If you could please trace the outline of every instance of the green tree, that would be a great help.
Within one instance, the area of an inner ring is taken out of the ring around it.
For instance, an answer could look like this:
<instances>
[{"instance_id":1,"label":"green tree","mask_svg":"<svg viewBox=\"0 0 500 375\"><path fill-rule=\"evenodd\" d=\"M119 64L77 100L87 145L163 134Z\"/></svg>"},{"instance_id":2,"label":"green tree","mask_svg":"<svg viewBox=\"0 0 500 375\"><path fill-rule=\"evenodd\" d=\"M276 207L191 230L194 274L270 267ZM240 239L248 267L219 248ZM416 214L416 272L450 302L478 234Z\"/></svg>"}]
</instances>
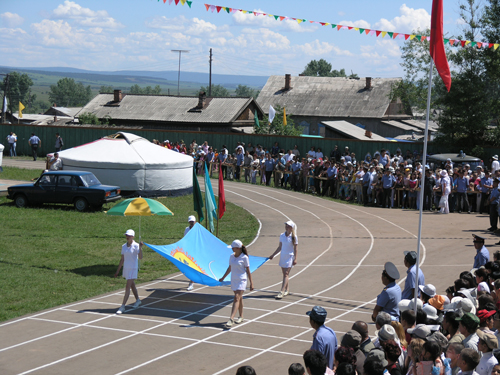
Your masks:
<instances>
[{"instance_id":1,"label":"green tree","mask_svg":"<svg viewBox=\"0 0 500 375\"><path fill-rule=\"evenodd\" d=\"M332 65L323 59L317 60L313 60L308 63L301 75L309 76L330 77L347 77L345 69L336 70L332 70ZM356 74L352 73L349 77L350 78L358 79L360 77Z\"/></svg>"},{"instance_id":2,"label":"green tree","mask_svg":"<svg viewBox=\"0 0 500 375\"><path fill-rule=\"evenodd\" d=\"M298 128L295 124L291 113L286 113L287 123L286 127L283 122L284 118L284 111L282 107L278 105L272 107L274 107L276 111L276 115L271 124L269 122L269 118L266 114L263 119L259 121L259 128L254 123L254 134L272 134L279 135L298 136L302 134L302 130Z\"/></svg>"},{"instance_id":3,"label":"green tree","mask_svg":"<svg viewBox=\"0 0 500 375\"><path fill-rule=\"evenodd\" d=\"M229 92L226 88L221 85L212 85L211 96L214 97L228 97L230 96ZM208 87L201 86L199 92L204 91L207 95L208 97L209 92Z\"/></svg>"},{"instance_id":4,"label":"green tree","mask_svg":"<svg viewBox=\"0 0 500 375\"><path fill-rule=\"evenodd\" d=\"M257 90L255 90L245 85L243 85L239 84L236 89L235 92L236 96L239 97L251 97L256 98L258 95L259 91Z\"/></svg>"},{"instance_id":5,"label":"green tree","mask_svg":"<svg viewBox=\"0 0 500 375\"><path fill-rule=\"evenodd\" d=\"M151 86L147 86L143 88L141 88L138 84L134 84L130 89L130 93L132 94L153 95L161 95L161 87L157 84L153 89Z\"/></svg>"},{"instance_id":6,"label":"green tree","mask_svg":"<svg viewBox=\"0 0 500 375\"><path fill-rule=\"evenodd\" d=\"M114 93L114 89L113 86L102 85L99 91L100 94L110 94Z\"/></svg>"},{"instance_id":7,"label":"green tree","mask_svg":"<svg viewBox=\"0 0 500 375\"><path fill-rule=\"evenodd\" d=\"M92 98L92 93L90 85L86 87L80 82L76 83L74 79L70 78L63 78L58 81L56 85L50 85L49 100L54 103L60 106L72 107L83 106L89 102Z\"/></svg>"},{"instance_id":8,"label":"green tree","mask_svg":"<svg viewBox=\"0 0 500 375\"><path fill-rule=\"evenodd\" d=\"M21 101L26 108L25 113L29 108L28 103L36 101L36 95L31 95L30 90L31 86L33 86L33 82L31 78L25 73L20 74L20 73L14 71L14 72L9 73L9 85L7 94L8 100L8 108L11 113L18 111L18 102ZM0 88L4 93L7 88L6 84L7 82L7 78L6 76L0 84Z\"/></svg>"}]
</instances>

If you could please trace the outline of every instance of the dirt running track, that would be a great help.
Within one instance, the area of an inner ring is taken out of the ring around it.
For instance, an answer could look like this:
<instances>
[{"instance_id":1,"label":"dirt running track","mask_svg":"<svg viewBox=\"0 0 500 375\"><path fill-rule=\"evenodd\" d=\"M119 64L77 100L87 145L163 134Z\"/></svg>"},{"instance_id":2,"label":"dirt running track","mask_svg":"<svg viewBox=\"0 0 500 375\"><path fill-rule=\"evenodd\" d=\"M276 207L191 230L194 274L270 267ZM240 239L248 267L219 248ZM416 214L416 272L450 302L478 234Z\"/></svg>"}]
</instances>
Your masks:
<instances>
[{"instance_id":1,"label":"dirt running track","mask_svg":"<svg viewBox=\"0 0 500 375\"><path fill-rule=\"evenodd\" d=\"M284 232L284 222L290 219L298 224L299 249L298 264L293 270L290 283L291 295L280 301L274 299L281 285L281 273L277 257L252 274L256 290L245 293L244 304L245 322L228 331L222 327L229 317L233 293L228 287L211 288L197 285L193 292L186 292L187 281L181 273L141 285L139 292L144 305L133 311L129 305L126 313L120 316L114 314L121 302L123 290L113 293L44 311L0 324L0 374L234 374L239 366L246 364L253 366L258 374L285 374L291 362L302 362L302 353L310 347L313 333L305 313L315 305L322 305L328 312L327 325L333 328L340 339L356 319L369 322L375 299L382 289L381 272L385 261L395 262L403 279L406 275L403 259L403 250L417 250L418 212L372 208L341 204L308 195L248 184L226 182L226 196L228 200L245 208L255 215L262 224L259 237L248 249L252 255L268 256L276 249L280 233ZM471 269L474 255L471 233L484 233L491 253L497 250L493 244L498 240L484 231L489 225L487 216L460 214L445 215L425 213L421 263L427 282L435 285L441 294L456 279L461 271ZM370 325L372 335L375 329Z\"/></svg>"}]
</instances>

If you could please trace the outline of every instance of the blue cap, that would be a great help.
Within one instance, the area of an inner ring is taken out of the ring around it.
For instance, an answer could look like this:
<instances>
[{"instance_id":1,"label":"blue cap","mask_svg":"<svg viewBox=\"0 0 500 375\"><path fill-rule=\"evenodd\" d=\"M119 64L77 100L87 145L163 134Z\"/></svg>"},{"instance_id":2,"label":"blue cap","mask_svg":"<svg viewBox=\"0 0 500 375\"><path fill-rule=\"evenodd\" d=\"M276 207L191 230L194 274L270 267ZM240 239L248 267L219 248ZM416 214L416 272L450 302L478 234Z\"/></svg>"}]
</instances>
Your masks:
<instances>
[{"instance_id":1,"label":"blue cap","mask_svg":"<svg viewBox=\"0 0 500 375\"><path fill-rule=\"evenodd\" d=\"M313 320L320 323L324 323L326 319L327 313L325 309L320 306L314 306L312 310L307 312L306 314Z\"/></svg>"}]
</instances>

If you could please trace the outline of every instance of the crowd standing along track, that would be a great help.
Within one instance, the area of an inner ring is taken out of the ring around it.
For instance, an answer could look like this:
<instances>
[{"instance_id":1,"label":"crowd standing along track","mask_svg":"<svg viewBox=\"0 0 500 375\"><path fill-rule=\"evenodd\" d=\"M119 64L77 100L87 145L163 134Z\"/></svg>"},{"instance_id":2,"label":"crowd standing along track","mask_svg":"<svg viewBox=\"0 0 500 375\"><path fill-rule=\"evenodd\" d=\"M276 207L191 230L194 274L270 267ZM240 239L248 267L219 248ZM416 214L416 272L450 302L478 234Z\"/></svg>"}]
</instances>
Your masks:
<instances>
[{"instance_id":1,"label":"crowd standing along track","mask_svg":"<svg viewBox=\"0 0 500 375\"><path fill-rule=\"evenodd\" d=\"M180 274L138 286L143 305L120 316L114 314L121 302L123 290L109 294L44 311L0 324L0 374L234 374L239 366L246 364L253 366L259 375L285 373L292 362L302 362L302 353L311 346L313 332L305 313L315 305L322 305L328 312L327 324L335 330L339 339L357 319L370 322L375 299L382 289L381 272L386 261L394 262L404 278L403 251L417 249L418 212L361 207L338 203L313 196L265 187L226 182L226 199L245 208L255 215L261 223L259 237L248 247L252 255L269 256L276 248L286 220L294 220L298 226L298 265L292 269L290 284L291 294L282 300L273 299L281 287L281 271L278 265L278 257L267 263L253 274L255 290L244 294L244 322L227 331L223 326L229 317L233 295L229 287L212 288L196 285L193 292L186 292L187 280ZM488 226L488 216L426 214L424 218L421 265L428 283L433 283L441 294L455 280L461 271L471 269L475 252L470 235ZM491 238L486 245L496 242ZM376 328L370 325L372 335Z\"/></svg>"}]
</instances>

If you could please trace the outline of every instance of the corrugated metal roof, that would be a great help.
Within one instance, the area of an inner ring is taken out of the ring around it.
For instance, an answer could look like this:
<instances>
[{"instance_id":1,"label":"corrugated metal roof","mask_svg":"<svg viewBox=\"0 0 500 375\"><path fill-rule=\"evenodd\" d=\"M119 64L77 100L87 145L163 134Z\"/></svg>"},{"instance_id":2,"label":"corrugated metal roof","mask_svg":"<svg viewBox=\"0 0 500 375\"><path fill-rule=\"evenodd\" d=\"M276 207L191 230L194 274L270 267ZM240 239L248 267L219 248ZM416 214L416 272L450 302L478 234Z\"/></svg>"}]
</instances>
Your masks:
<instances>
[{"instance_id":1,"label":"corrugated metal roof","mask_svg":"<svg viewBox=\"0 0 500 375\"><path fill-rule=\"evenodd\" d=\"M349 137L354 139L372 141L387 141L387 139L377 134L373 133L372 134L371 138L365 135L366 130L362 128L345 121L324 121L320 123L328 127Z\"/></svg>"},{"instance_id":2,"label":"corrugated metal roof","mask_svg":"<svg viewBox=\"0 0 500 375\"><path fill-rule=\"evenodd\" d=\"M264 112L268 113L270 105L286 107L287 113L303 116L348 117L382 118L386 112L390 102L389 97L392 85L400 81L400 78L373 78L371 82L372 89L365 89L366 83L366 78L355 79L332 77L318 77L296 76L291 78L291 90L284 91L285 81L285 76L271 76L257 98L258 104L263 108Z\"/></svg>"},{"instance_id":3,"label":"corrugated metal roof","mask_svg":"<svg viewBox=\"0 0 500 375\"><path fill-rule=\"evenodd\" d=\"M395 127L401 129L409 131L420 131L420 129L416 127L397 121L381 121L381 123L387 125Z\"/></svg>"},{"instance_id":4,"label":"corrugated metal roof","mask_svg":"<svg viewBox=\"0 0 500 375\"><path fill-rule=\"evenodd\" d=\"M253 100L253 98L227 97L220 97L210 98L210 103L202 110L198 112L188 112L198 105L198 97L159 96L147 95L137 95L127 94L118 105L113 104L114 94L99 94L80 111L77 115L88 112L93 113L99 118L104 118L108 116L115 120L141 120L150 121L173 122L206 123L228 123L234 121L241 113Z\"/></svg>"},{"instance_id":5,"label":"corrugated metal roof","mask_svg":"<svg viewBox=\"0 0 500 375\"><path fill-rule=\"evenodd\" d=\"M425 130L425 123L427 123L423 120L403 120L401 121L409 125L417 128L421 131ZM429 121L429 131L434 132L438 131L438 126L435 122L431 121Z\"/></svg>"}]
</instances>

